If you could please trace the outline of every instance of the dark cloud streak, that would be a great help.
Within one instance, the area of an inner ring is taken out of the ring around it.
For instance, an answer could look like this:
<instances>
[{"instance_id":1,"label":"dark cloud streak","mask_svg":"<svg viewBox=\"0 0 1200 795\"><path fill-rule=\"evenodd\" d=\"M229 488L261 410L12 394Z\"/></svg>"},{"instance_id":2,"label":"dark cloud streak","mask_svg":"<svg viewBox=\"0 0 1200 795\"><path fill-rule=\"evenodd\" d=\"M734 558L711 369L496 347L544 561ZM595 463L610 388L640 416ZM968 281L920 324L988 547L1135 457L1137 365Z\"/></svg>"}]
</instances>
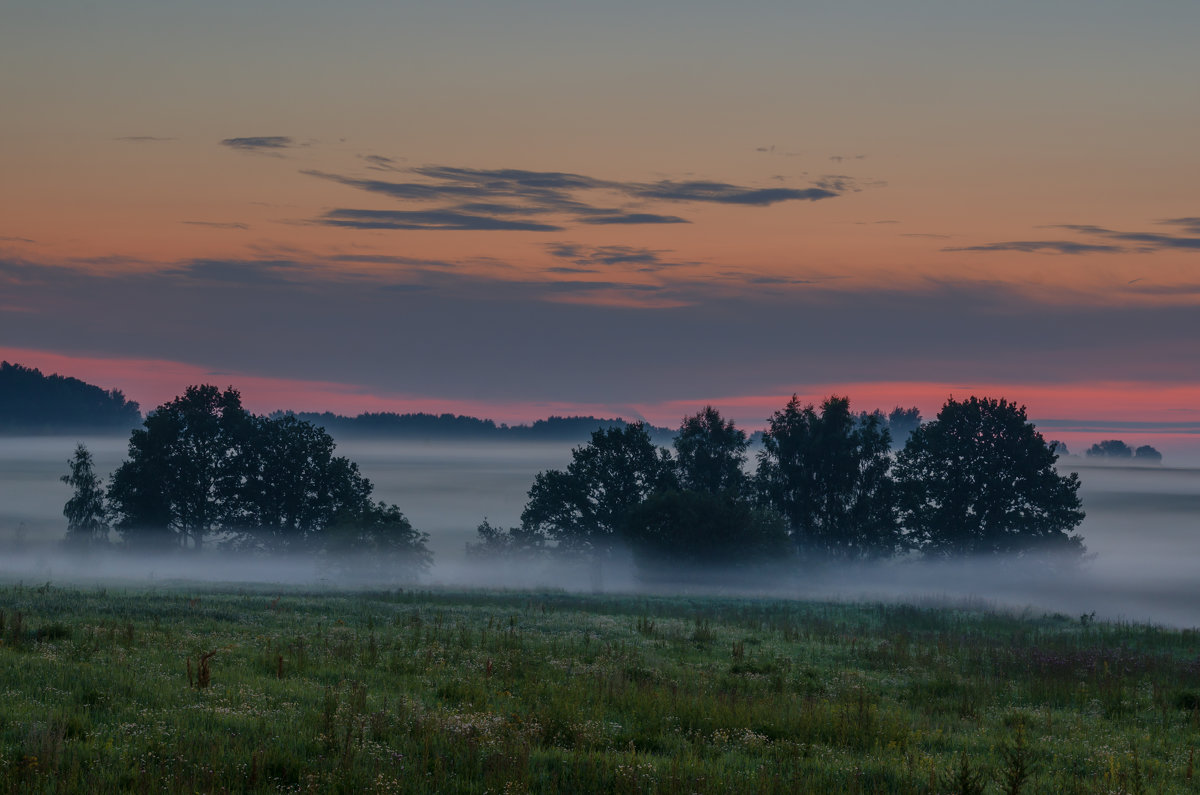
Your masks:
<instances>
[{"instance_id":1,"label":"dark cloud streak","mask_svg":"<svg viewBox=\"0 0 1200 795\"><path fill-rule=\"evenodd\" d=\"M216 222L189 220L185 220L180 223L187 225L217 229L234 230L245 230L249 228L247 224L239 222Z\"/></svg>"},{"instance_id":2,"label":"dark cloud streak","mask_svg":"<svg viewBox=\"0 0 1200 795\"><path fill-rule=\"evenodd\" d=\"M560 231L561 227L548 224L500 219L486 216L461 213L450 210L402 211L348 209L333 209L316 222L330 226L359 229L406 230L506 231Z\"/></svg>"},{"instance_id":3,"label":"dark cloud streak","mask_svg":"<svg viewBox=\"0 0 1200 795\"><path fill-rule=\"evenodd\" d=\"M1152 232L1127 232L1089 224L1054 224L1042 228L1070 231L1088 238L1100 238L1114 243L1093 243L1057 240L1019 241L1005 241L980 245L946 248L942 251L971 252L1005 251L1028 253L1082 254L1135 252L1144 253L1166 250L1200 251L1200 217L1181 217L1158 222L1162 225L1178 227L1193 237Z\"/></svg>"},{"instance_id":4,"label":"dark cloud streak","mask_svg":"<svg viewBox=\"0 0 1200 795\"><path fill-rule=\"evenodd\" d=\"M1051 240L1041 241L1011 241L972 246L946 247L940 250L947 252L1003 252L1044 253L1074 255L1094 253L1118 253L1126 250L1119 246L1083 243L1071 241Z\"/></svg>"},{"instance_id":5,"label":"dark cloud streak","mask_svg":"<svg viewBox=\"0 0 1200 795\"><path fill-rule=\"evenodd\" d=\"M650 271L682 265L687 263L665 261L660 256L665 251L630 246L616 245L590 247L569 243L555 243L547 246L547 251L554 257L569 261L576 266L586 268L601 266L637 265L641 271Z\"/></svg>"},{"instance_id":6,"label":"dark cloud streak","mask_svg":"<svg viewBox=\"0 0 1200 795\"><path fill-rule=\"evenodd\" d=\"M255 136L251 137L237 137L220 140L219 144L240 151L253 152L276 152L293 146L293 138L286 136Z\"/></svg>"},{"instance_id":7,"label":"dark cloud streak","mask_svg":"<svg viewBox=\"0 0 1200 795\"><path fill-rule=\"evenodd\" d=\"M424 229L509 228L546 231L560 227L528 220L536 215L559 214L576 223L601 226L689 223L686 217L647 211L638 206L650 202L701 203L763 207L787 201L816 201L834 198L850 184L843 178L836 184L806 188L752 188L721 182L693 180L684 181L664 180L652 183L603 180L575 173L513 169L479 169L432 165L403 169L420 180L363 179L315 170L303 170L304 174L404 202L437 203L440 207L407 211L490 218L495 226L486 226L482 220L468 226L435 222L370 219L325 216L320 223L359 228ZM626 207L603 206L583 198L582 194L598 191L625 197Z\"/></svg>"},{"instance_id":8,"label":"dark cloud streak","mask_svg":"<svg viewBox=\"0 0 1200 795\"><path fill-rule=\"evenodd\" d=\"M804 189L772 188L762 189L750 189L719 182L695 181L678 182L670 181L661 181L650 185L632 185L627 189L630 193L641 198L686 202L698 202L740 205L765 206L790 200L813 201L832 198L840 195L833 190L819 187Z\"/></svg>"},{"instance_id":9,"label":"dark cloud streak","mask_svg":"<svg viewBox=\"0 0 1200 795\"><path fill-rule=\"evenodd\" d=\"M690 223L690 221L677 216L663 215L647 213L629 213L628 214L602 215L580 218L580 222L591 225L628 225L651 224L669 224Z\"/></svg>"}]
</instances>

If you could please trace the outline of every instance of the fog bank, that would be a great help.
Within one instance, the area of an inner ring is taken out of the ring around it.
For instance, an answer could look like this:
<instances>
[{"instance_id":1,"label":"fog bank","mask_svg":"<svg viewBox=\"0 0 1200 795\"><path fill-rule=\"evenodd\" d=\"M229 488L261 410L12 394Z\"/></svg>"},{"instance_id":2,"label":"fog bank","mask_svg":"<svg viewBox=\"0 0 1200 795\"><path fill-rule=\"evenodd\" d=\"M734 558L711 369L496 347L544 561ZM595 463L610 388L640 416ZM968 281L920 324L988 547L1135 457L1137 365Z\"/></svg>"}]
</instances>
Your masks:
<instances>
[{"instance_id":1,"label":"fog bank","mask_svg":"<svg viewBox=\"0 0 1200 795\"><path fill-rule=\"evenodd\" d=\"M0 439L0 580L40 583L163 583L185 581L325 587L413 587L546 588L585 592L593 591L594 573L586 563L545 560L480 560L467 557L464 547L485 515L495 525L516 525L536 471L563 467L570 460L570 443L481 443L353 442L339 444L338 452L357 462L376 485L376 497L399 505L417 528L428 533L436 564L416 581L398 572L371 572L372 561L295 557L282 558L213 552L147 556L108 551L81 559L64 553L60 543L66 526L61 511L70 489L59 482L77 438ZM1093 466L1069 460L1065 469L1080 472L1086 519L1079 529L1090 553L1078 567L1047 560L888 561L875 564L724 572L679 570L639 571L629 555L618 556L603 567L602 588L610 592L717 594L786 598L859 599L984 603L999 608L1053 612L1192 627L1200 625L1200 521L1200 468ZM124 458L126 438L83 438L95 456L99 474L106 475Z\"/></svg>"}]
</instances>

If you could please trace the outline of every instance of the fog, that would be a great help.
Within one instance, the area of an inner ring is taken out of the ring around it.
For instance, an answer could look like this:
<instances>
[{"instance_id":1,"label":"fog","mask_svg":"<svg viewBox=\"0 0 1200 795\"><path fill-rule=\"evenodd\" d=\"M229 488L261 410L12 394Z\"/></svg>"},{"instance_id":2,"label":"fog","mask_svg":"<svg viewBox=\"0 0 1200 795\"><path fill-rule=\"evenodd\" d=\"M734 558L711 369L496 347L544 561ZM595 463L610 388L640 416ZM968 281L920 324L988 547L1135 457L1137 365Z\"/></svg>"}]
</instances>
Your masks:
<instances>
[{"instance_id":1,"label":"fog","mask_svg":"<svg viewBox=\"0 0 1200 795\"><path fill-rule=\"evenodd\" d=\"M906 559L858 566L724 572L671 570L649 573L635 566L630 555L617 555L603 566L601 582L607 592L712 593L791 598L892 599L921 603L981 604L1000 609L1052 612L1191 627L1200 625L1200 467L1097 466L1075 458L1064 462L1063 470L1080 472L1086 519L1079 529L1090 554L1076 566L1053 560L974 560L932 563ZM493 525L516 525L534 474L543 469L564 467L571 457L569 443L349 442L339 444L338 452L357 462L376 487L376 497L399 505L417 528L428 533L435 567L416 582L421 586L594 589L596 573L585 563L471 559L464 550L485 515ZM66 526L61 511L70 489L59 481L77 441L85 441L95 458L98 473L106 476L125 456L126 438L0 438L0 580L11 582L170 582L187 580L339 587L389 584L364 572L371 567L360 561L265 557L216 553L136 556L117 551L80 559L63 554L60 544Z\"/></svg>"}]
</instances>

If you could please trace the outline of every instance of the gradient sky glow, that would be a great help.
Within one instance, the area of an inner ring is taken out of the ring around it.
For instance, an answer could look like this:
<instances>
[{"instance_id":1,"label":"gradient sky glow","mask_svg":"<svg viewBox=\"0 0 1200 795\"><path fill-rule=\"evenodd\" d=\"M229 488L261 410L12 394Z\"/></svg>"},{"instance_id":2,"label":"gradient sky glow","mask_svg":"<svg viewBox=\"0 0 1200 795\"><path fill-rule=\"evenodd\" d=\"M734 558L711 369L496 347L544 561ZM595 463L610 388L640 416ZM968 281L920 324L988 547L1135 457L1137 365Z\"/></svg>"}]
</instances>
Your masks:
<instances>
[{"instance_id":1,"label":"gradient sky glow","mask_svg":"<svg viewBox=\"0 0 1200 795\"><path fill-rule=\"evenodd\" d=\"M983 390L1028 404L1035 418L1146 421L1165 434L1200 423L1200 97L1194 40L1200 8L1193 0L1004 2L928 0L813 2L437 2L104 2L10 0L0 15L0 357L122 388L150 407L199 379L239 385L252 408L466 411L516 422L555 412L639 415L667 425L709 400L754 428L789 395L849 394L859 409L915 402L931 415L947 395Z\"/></svg>"}]
</instances>

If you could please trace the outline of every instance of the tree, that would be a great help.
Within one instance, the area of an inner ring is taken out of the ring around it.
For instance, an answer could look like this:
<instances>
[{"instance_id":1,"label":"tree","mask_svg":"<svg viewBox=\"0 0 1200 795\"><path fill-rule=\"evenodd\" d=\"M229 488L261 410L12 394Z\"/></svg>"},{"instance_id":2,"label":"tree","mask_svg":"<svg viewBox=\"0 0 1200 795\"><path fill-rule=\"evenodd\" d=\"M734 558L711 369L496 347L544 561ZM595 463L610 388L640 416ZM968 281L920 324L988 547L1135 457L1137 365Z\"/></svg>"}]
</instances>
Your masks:
<instances>
[{"instance_id":1,"label":"tree","mask_svg":"<svg viewBox=\"0 0 1200 795\"><path fill-rule=\"evenodd\" d=\"M1058 440L1049 440L1046 445L1058 456L1061 457L1070 455L1069 449L1065 442Z\"/></svg>"},{"instance_id":2,"label":"tree","mask_svg":"<svg viewBox=\"0 0 1200 795\"><path fill-rule=\"evenodd\" d=\"M901 448L914 431L921 425L922 419L921 413L917 407L903 408L897 405L887 416L887 427L890 435L893 448Z\"/></svg>"},{"instance_id":3,"label":"tree","mask_svg":"<svg viewBox=\"0 0 1200 795\"><path fill-rule=\"evenodd\" d=\"M679 484L682 489L716 495L724 493L735 495L742 494L746 481L744 467L748 442L746 434L735 426L733 422L724 420L713 406L707 406L696 414L684 418L674 442L676 471Z\"/></svg>"},{"instance_id":4,"label":"tree","mask_svg":"<svg viewBox=\"0 0 1200 795\"><path fill-rule=\"evenodd\" d=\"M654 493L631 510L625 531L640 566L648 568L665 564L728 565L776 557L787 549L787 534L783 518L770 508L756 506L751 500L744 468L748 443L746 434L712 408L708 405L697 414L683 418L674 442L674 483Z\"/></svg>"},{"instance_id":5,"label":"tree","mask_svg":"<svg viewBox=\"0 0 1200 795\"><path fill-rule=\"evenodd\" d=\"M1080 537L1069 532L1083 520L1077 475L1060 476L1054 466L1057 456L1027 419L1025 408L1002 400L972 397L964 401L948 400L934 420L916 430L896 459L896 477L899 489L902 522L915 545L930 555L942 557L983 553L1019 553L1035 549L1084 551Z\"/></svg>"},{"instance_id":6,"label":"tree","mask_svg":"<svg viewBox=\"0 0 1200 795\"><path fill-rule=\"evenodd\" d=\"M786 406L771 417L758 458L757 485L764 499L787 519L794 543L805 554L841 558L862 558L893 554L899 546L900 538L893 502L893 485L890 475L890 437L878 414L856 416L850 413L848 398L832 396L823 403L819 415L813 405L802 406L795 394Z\"/></svg>"},{"instance_id":7,"label":"tree","mask_svg":"<svg viewBox=\"0 0 1200 795\"><path fill-rule=\"evenodd\" d=\"M75 490L64 506L63 513L67 520L67 541L70 546L83 547L107 543L109 529L102 482L95 473L92 455L85 445L81 443L76 446L74 457L68 461L69 473L60 477L61 481Z\"/></svg>"},{"instance_id":8,"label":"tree","mask_svg":"<svg viewBox=\"0 0 1200 795\"><path fill-rule=\"evenodd\" d=\"M364 575L379 581L392 580L398 574L409 577L428 570L432 562L432 555L427 547L428 534L417 531L397 506L366 499L356 510L346 509L321 535L321 549L330 568L360 577ZM364 479L368 487L368 497L370 484Z\"/></svg>"},{"instance_id":9,"label":"tree","mask_svg":"<svg viewBox=\"0 0 1200 795\"><path fill-rule=\"evenodd\" d=\"M636 422L623 428L615 427L594 431L588 444L574 449L566 470L548 470L538 474L528 494L529 500L521 516L522 526L529 532L541 534L558 543L562 549L591 553L598 561L624 536L630 511L653 493L672 484L671 460L668 454L653 444L644 425Z\"/></svg>"},{"instance_id":10,"label":"tree","mask_svg":"<svg viewBox=\"0 0 1200 795\"><path fill-rule=\"evenodd\" d=\"M1161 464L1163 457L1161 453L1154 447L1148 445L1138 446L1134 452L1134 458L1140 463Z\"/></svg>"},{"instance_id":11,"label":"tree","mask_svg":"<svg viewBox=\"0 0 1200 795\"><path fill-rule=\"evenodd\" d=\"M334 456L335 441L324 429L291 415L282 415L274 418L254 417L242 427L245 437L238 440L239 452L236 458L238 473L235 496L226 513L230 529L240 529L244 542L272 550L299 550L319 545L321 533L344 516L365 515L373 486L347 458Z\"/></svg>"},{"instance_id":12,"label":"tree","mask_svg":"<svg viewBox=\"0 0 1200 795\"><path fill-rule=\"evenodd\" d=\"M143 427L132 432L129 444L129 458L112 475L108 495L118 527L128 542L141 546L180 546L200 549L209 535L226 527L245 467L243 442L253 417L241 406L240 394L230 387L223 392L213 385L189 386L184 395L158 407L144 420Z\"/></svg>"},{"instance_id":13,"label":"tree","mask_svg":"<svg viewBox=\"0 0 1200 795\"><path fill-rule=\"evenodd\" d=\"M492 525L486 517L477 527L477 542L466 542L466 552L469 557L480 558L503 558L540 555L547 550L546 538L543 534L520 525L505 529L500 526Z\"/></svg>"},{"instance_id":14,"label":"tree","mask_svg":"<svg viewBox=\"0 0 1200 795\"><path fill-rule=\"evenodd\" d=\"M727 492L717 493L706 491L669 489L652 495L631 511L628 522L627 536L640 566L648 570L661 565L666 571L679 564L725 567L781 559L790 551L787 530L783 517L771 508L757 506L749 500Z\"/></svg>"},{"instance_id":15,"label":"tree","mask_svg":"<svg viewBox=\"0 0 1200 795\"><path fill-rule=\"evenodd\" d=\"M190 386L184 395L156 409L131 436L128 460L113 474L108 498L126 540L137 547L175 545L199 549L212 536L238 546L277 550L355 554L364 566L411 566L415 571L429 566L428 536L415 530L396 506L372 500L373 486L352 461L334 455L335 442L325 430L292 415L265 417L252 415L242 407L239 394L231 388L223 392L212 386Z\"/></svg>"},{"instance_id":16,"label":"tree","mask_svg":"<svg viewBox=\"0 0 1200 795\"><path fill-rule=\"evenodd\" d=\"M1133 450L1124 442L1120 440L1112 439L1093 444L1086 452L1086 456L1090 458L1107 458L1128 459L1133 457Z\"/></svg>"}]
</instances>

